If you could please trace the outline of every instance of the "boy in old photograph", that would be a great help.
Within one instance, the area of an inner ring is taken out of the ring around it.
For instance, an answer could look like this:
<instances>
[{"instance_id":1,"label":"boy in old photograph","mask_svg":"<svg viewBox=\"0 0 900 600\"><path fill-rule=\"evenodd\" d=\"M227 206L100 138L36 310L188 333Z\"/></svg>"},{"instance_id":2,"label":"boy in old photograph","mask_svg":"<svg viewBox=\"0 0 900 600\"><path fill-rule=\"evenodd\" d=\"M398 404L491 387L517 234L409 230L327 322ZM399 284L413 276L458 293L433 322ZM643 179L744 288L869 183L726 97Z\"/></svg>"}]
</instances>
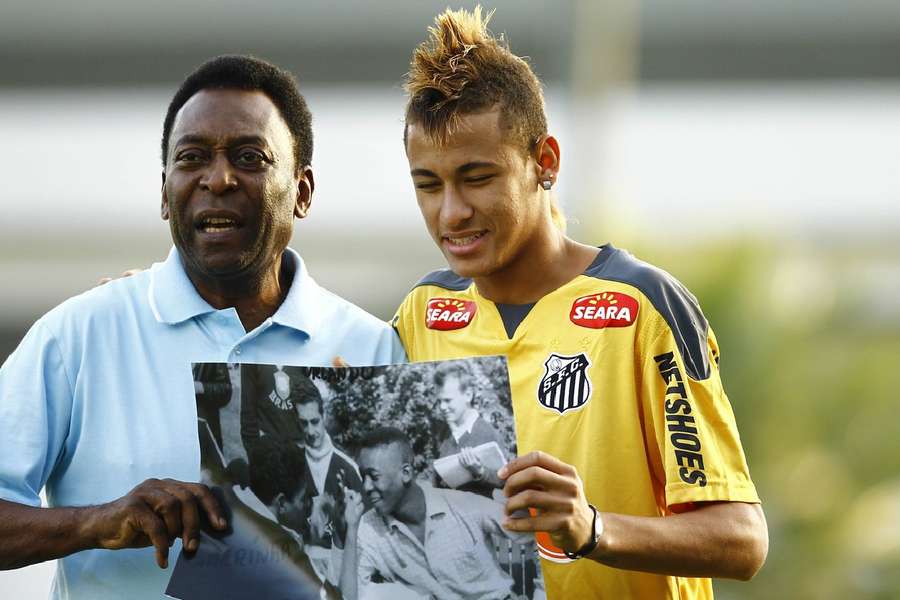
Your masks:
<instances>
[{"instance_id":1,"label":"boy in old photograph","mask_svg":"<svg viewBox=\"0 0 900 600\"><path fill-rule=\"evenodd\" d=\"M434 382L438 400L438 407L447 424L447 431L440 443L438 451L439 457L458 456L459 463L470 473L472 481L455 487L460 490L474 492L490 498L494 490L502 488L503 484L497 475L496 469L488 468L473 449L483 444L494 443L505 460L504 444L495 428L487 422L473 406L476 392L472 371L464 362L454 361L441 366L435 371ZM446 484L438 477L437 481L440 486Z\"/></svg>"},{"instance_id":2,"label":"boy in old photograph","mask_svg":"<svg viewBox=\"0 0 900 600\"><path fill-rule=\"evenodd\" d=\"M391 582L403 584L421 597L448 599L461 598L498 599L512 598L512 578L501 569L490 548L494 534L513 535L500 528L502 506L477 494L436 488L418 479L413 466L414 455L407 435L396 427L380 427L369 432L361 442L358 458L367 503L358 493L348 490L346 516L348 531L341 580L341 590L346 600L375 595L378 585Z\"/></svg>"}]
</instances>

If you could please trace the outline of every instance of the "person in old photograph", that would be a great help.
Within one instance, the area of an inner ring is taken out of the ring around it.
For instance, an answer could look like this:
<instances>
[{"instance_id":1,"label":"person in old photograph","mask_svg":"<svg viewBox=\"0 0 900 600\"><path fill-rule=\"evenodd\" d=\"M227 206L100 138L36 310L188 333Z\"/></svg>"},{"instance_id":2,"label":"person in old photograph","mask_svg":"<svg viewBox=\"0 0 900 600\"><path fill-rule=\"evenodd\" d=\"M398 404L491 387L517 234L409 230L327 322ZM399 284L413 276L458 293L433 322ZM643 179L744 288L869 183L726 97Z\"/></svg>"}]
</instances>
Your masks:
<instances>
[{"instance_id":1,"label":"person in old photograph","mask_svg":"<svg viewBox=\"0 0 900 600\"><path fill-rule=\"evenodd\" d=\"M513 598L512 577L502 570L491 549L492 535L515 536L500 527L502 505L480 495L456 490L435 488L418 478L413 465L414 455L408 438L404 432L394 427L379 427L369 432L361 442L358 458L366 498L348 490L346 515L348 531L341 581L341 590L346 600L370 596L383 583L398 583L412 589L421 597L444 599L466 598L487 600Z\"/></svg>"},{"instance_id":2,"label":"person in old photograph","mask_svg":"<svg viewBox=\"0 0 900 600\"><path fill-rule=\"evenodd\" d=\"M296 408L296 399L293 393L293 382L304 376L299 368L280 365L245 365L242 369L241 402L241 434L245 447L251 447L260 436L267 436L277 439L280 443L303 446L303 434Z\"/></svg>"},{"instance_id":3,"label":"person in old photograph","mask_svg":"<svg viewBox=\"0 0 900 600\"><path fill-rule=\"evenodd\" d=\"M240 365L220 363L200 363L193 366L198 418L206 422L220 452L230 479L245 488L249 483L248 457L241 435L241 422L240 415L242 410L240 376Z\"/></svg>"},{"instance_id":4,"label":"person in old photograph","mask_svg":"<svg viewBox=\"0 0 900 600\"><path fill-rule=\"evenodd\" d=\"M300 480L306 495L307 526L302 530L307 551L321 578L337 585L341 564L341 550L344 546L347 530L345 517L346 490L360 494L363 488L356 463L345 453L334 445L333 441L325 426L326 420L325 408L320 391L310 379L301 373L292 379L291 391L303 435L305 461Z\"/></svg>"},{"instance_id":5,"label":"person in old photograph","mask_svg":"<svg viewBox=\"0 0 900 600\"><path fill-rule=\"evenodd\" d=\"M464 361L452 361L438 367L434 375L434 383L438 401L438 409L446 420L447 430L440 443L438 451L439 457L458 456L459 462L471 475L471 481L456 487L456 489L478 493L487 497L492 497L494 490L502 488L504 484L497 475L497 469L488 468L473 449L483 444L494 443L501 454L505 455L504 443L496 429L485 420L473 406L477 390L471 370ZM438 476L438 484L444 484Z\"/></svg>"}]
</instances>

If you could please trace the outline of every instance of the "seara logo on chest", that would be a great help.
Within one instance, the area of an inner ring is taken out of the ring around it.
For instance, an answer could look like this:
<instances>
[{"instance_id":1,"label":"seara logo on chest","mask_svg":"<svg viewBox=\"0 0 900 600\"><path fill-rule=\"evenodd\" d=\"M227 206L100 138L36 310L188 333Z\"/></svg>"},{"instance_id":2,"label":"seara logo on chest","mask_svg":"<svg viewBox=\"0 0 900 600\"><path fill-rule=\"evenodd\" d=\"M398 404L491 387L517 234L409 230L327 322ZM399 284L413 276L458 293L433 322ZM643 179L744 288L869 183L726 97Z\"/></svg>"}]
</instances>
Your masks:
<instances>
[{"instance_id":1,"label":"seara logo on chest","mask_svg":"<svg viewBox=\"0 0 900 600\"><path fill-rule=\"evenodd\" d=\"M475 302L450 298L433 298L427 302L425 319L427 328L443 331L462 329L470 324L476 313L477 309Z\"/></svg>"},{"instance_id":2,"label":"seara logo on chest","mask_svg":"<svg viewBox=\"0 0 900 600\"><path fill-rule=\"evenodd\" d=\"M592 385L586 370L591 366L591 362L584 353L573 356L567 356L554 353L547 358L544 364L545 373L538 386L538 400L540 404L549 409L555 410L562 414L570 410L579 409L587 403L592 393Z\"/></svg>"},{"instance_id":3,"label":"seara logo on chest","mask_svg":"<svg viewBox=\"0 0 900 600\"><path fill-rule=\"evenodd\" d=\"M632 325L636 320L639 306L637 300L625 294L617 292L601 292L579 298L573 303L570 312L570 320L575 324L582 327L596 329L611 327L626 327Z\"/></svg>"}]
</instances>

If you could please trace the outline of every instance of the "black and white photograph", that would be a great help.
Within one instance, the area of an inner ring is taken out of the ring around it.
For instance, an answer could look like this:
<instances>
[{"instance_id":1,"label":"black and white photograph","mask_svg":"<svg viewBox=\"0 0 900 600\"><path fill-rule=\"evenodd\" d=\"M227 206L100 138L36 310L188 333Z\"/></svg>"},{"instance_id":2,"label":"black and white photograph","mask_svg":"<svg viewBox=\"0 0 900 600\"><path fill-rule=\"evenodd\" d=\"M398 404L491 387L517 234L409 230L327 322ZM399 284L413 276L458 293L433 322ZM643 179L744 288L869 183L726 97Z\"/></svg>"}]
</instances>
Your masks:
<instances>
[{"instance_id":1,"label":"black and white photograph","mask_svg":"<svg viewBox=\"0 0 900 600\"><path fill-rule=\"evenodd\" d=\"M362 599L544 599L545 594L533 535L507 531L502 527L504 498L497 470L516 454L516 437L505 357L480 358L376 367L325 368L278 365L207 363L193 365L203 480L228 509L229 529L222 533L206 526L197 553L180 555L166 593L181 600L248 597Z\"/></svg>"}]
</instances>

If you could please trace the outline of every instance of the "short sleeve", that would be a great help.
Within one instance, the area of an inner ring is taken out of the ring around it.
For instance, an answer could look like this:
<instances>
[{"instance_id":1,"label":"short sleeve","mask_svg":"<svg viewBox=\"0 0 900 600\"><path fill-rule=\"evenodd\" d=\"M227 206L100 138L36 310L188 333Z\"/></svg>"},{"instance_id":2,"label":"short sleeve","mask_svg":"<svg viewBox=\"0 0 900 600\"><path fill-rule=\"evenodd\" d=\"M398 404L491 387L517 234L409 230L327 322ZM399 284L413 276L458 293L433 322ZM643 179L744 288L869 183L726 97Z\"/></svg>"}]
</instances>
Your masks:
<instances>
[{"instance_id":1,"label":"short sleeve","mask_svg":"<svg viewBox=\"0 0 900 600\"><path fill-rule=\"evenodd\" d=\"M50 477L62 453L70 422L73 390L58 341L45 323L39 321L30 330L17 348L0 368L0 498L10 501L33 506L40 506L39 493Z\"/></svg>"},{"instance_id":2,"label":"short sleeve","mask_svg":"<svg viewBox=\"0 0 900 600\"><path fill-rule=\"evenodd\" d=\"M671 508L693 502L712 501L760 502L751 479L731 406L723 388L718 368L719 352L714 333L707 327L696 338L702 346L679 349L677 340L686 337L674 335L666 323L662 322L657 333L642 354L645 358L642 368L642 409L652 425L652 433L648 430L649 441L658 451L659 478L664 481L666 505ZM686 365L681 352L701 358L708 366L702 374Z\"/></svg>"},{"instance_id":3,"label":"short sleeve","mask_svg":"<svg viewBox=\"0 0 900 600\"><path fill-rule=\"evenodd\" d=\"M414 355L415 346L414 329L412 325L411 294L406 297L397 310L391 322L397 338L405 350L405 355L411 360L415 360Z\"/></svg>"},{"instance_id":4,"label":"short sleeve","mask_svg":"<svg viewBox=\"0 0 900 600\"><path fill-rule=\"evenodd\" d=\"M373 578L377 572L383 581L392 581L389 569L382 567L377 546L371 540L377 539L378 533L373 530L370 525L363 520L359 525L357 543L358 560L357 569L359 596L364 597L363 591L373 583Z\"/></svg>"}]
</instances>

